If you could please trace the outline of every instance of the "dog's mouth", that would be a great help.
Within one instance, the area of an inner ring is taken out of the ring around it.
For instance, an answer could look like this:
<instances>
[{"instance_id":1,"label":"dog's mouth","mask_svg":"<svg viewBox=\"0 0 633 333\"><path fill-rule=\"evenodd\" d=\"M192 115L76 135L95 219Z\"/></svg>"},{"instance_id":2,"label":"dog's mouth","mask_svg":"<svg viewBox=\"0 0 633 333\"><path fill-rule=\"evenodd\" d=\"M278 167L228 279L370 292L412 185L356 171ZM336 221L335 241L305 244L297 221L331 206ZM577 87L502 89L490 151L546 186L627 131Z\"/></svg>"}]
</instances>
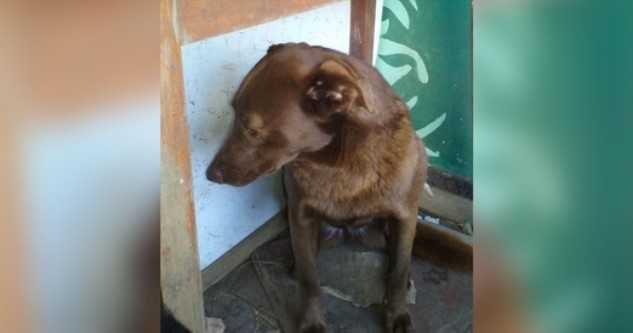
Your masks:
<instances>
[{"instance_id":1,"label":"dog's mouth","mask_svg":"<svg viewBox=\"0 0 633 333\"><path fill-rule=\"evenodd\" d=\"M258 177L258 175L252 174L253 175L248 175L244 177L237 179L233 179L225 181L223 184L239 187L242 187L247 185L255 181Z\"/></svg>"},{"instance_id":2,"label":"dog's mouth","mask_svg":"<svg viewBox=\"0 0 633 333\"><path fill-rule=\"evenodd\" d=\"M251 183L264 176L268 176L273 174L278 171L282 167L272 167L262 171L254 172L247 172L241 177L224 182L227 184L239 187L245 186Z\"/></svg>"},{"instance_id":3,"label":"dog's mouth","mask_svg":"<svg viewBox=\"0 0 633 333\"><path fill-rule=\"evenodd\" d=\"M263 176L268 176L280 171L282 167L296 159L299 153L295 153L280 161L274 162L269 162L259 166L259 167L249 170L233 170L233 172L220 172L220 176L215 175L214 171L207 171L207 178L212 181L219 184L224 184L239 187L245 186L253 182Z\"/></svg>"},{"instance_id":4,"label":"dog's mouth","mask_svg":"<svg viewBox=\"0 0 633 333\"><path fill-rule=\"evenodd\" d=\"M266 169L258 173L248 175L247 178L253 178L248 182L251 182L258 178L262 177L263 176L268 176L274 174L279 171L280 171L282 167L295 159L298 155L299 154L295 154L285 161L274 166Z\"/></svg>"}]
</instances>

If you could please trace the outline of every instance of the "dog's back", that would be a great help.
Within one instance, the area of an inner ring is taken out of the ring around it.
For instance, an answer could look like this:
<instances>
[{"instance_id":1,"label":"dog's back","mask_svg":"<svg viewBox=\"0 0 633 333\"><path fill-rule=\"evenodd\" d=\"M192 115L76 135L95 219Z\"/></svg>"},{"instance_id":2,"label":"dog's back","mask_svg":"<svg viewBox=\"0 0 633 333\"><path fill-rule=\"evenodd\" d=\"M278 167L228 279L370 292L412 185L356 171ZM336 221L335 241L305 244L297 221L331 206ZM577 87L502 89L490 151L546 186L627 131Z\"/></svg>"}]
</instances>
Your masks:
<instances>
[{"instance_id":1,"label":"dog's back","mask_svg":"<svg viewBox=\"0 0 633 333\"><path fill-rule=\"evenodd\" d=\"M341 59L351 66L356 76L355 82L363 92L365 106L354 113L364 113L360 116L341 115L330 124L337 132L334 141L326 148L314 153L304 154L288 165L287 170L296 186L300 187L303 196L310 198L311 205L318 213L331 220L347 220L390 215L394 207L398 207L416 205L426 177L426 154L421 140L417 138L412 128L407 107L375 69L361 61L336 51L318 47L309 47L305 45L291 45L279 50L285 57L308 58L317 63L333 58Z\"/></svg>"}]
</instances>

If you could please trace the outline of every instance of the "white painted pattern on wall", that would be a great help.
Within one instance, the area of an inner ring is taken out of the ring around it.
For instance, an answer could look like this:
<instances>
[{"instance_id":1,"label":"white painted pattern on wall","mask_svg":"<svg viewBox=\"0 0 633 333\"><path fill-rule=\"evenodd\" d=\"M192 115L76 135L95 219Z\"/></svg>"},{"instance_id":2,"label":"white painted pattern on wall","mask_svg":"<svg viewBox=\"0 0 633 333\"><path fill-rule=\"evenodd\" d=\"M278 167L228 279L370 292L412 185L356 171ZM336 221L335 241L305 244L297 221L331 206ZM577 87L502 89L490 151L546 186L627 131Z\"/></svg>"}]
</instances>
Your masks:
<instances>
[{"instance_id":1,"label":"white painted pattern on wall","mask_svg":"<svg viewBox=\"0 0 633 333\"><path fill-rule=\"evenodd\" d=\"M253 27L186 45L183 49L183 59L187 112L190 129L193 187L201 270L206 267L250 234L281 209L280 179L278 175L262 178L246 187L238 188L210 183L205 176L206 168L221 145L230 128L233 117L229 102L241 80L254 64L263 56L270 45L285 42L301 42L333 48L347 53L349 45L350 1L343 1Z\"/></svg>"}]
</instances>

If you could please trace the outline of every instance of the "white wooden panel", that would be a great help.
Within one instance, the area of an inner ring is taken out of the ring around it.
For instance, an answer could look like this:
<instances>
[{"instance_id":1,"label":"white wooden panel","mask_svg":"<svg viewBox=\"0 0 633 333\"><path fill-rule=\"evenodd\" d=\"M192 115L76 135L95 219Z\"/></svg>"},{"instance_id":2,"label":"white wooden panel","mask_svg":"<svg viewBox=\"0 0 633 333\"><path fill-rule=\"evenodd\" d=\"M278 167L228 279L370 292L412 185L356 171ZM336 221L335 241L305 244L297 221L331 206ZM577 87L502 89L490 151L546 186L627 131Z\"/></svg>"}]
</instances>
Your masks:
<instances>
[{"instance_id":1,"label":"white wooden panel","mask_svg":"<svg viewBox=\"0 0 633 333\"><path fill-rule=\"evenodd\" d=\"M253 27L189 44L183 47L183 60L188 119L190 123L190 136L194 198L198 231L198 239L201 270L206 267L276 214L282 206L279 175L262 178L246 187L238 188L210 183L205 176L205 171L227 134L233 117L229 102L241 80L252 66L263 56L270 45L285 42L306 42L310 44L324 46L347 52L349 43L350 1L343 1Z\"/></svg>"}]
</instances>

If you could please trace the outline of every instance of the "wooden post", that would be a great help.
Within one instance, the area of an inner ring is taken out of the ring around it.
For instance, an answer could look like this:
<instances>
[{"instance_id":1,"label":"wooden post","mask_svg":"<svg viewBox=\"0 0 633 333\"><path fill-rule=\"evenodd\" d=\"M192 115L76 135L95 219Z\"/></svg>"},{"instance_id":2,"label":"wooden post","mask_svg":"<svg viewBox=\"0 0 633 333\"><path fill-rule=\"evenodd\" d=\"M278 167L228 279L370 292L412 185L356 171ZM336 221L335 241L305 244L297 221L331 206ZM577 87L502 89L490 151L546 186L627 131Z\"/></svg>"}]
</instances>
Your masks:
<instances>
[{"instance_id":1,"label":"wooden post","mask_svg":"<svg viewBox=\"0 0 633 333\"><path fill-rule=\"evenodd\" d=\"M204 328L203 302L192 191L192 184L187 121L185 116L184 89L180 45L176 37L174 24L178 24L173 15L174 0L161 0L160 10L161 40L160 48L161 56L160 70L161 78L161 180L161 290L165 306L187 327L194 333L202 333Z\"/></svg>"},{"instance_id":2,"label":"wooden post","mask_svg":"<svg viewBox=\"0 0 633 333\"><path fill-rule=\"evenodd\" d=\"M350 51L350 55L354 56L370 64L372 63L373 56L374 30L375 22L376 4L376 0L351 0L351 6Z\"/></svg>"}]
</instances>

